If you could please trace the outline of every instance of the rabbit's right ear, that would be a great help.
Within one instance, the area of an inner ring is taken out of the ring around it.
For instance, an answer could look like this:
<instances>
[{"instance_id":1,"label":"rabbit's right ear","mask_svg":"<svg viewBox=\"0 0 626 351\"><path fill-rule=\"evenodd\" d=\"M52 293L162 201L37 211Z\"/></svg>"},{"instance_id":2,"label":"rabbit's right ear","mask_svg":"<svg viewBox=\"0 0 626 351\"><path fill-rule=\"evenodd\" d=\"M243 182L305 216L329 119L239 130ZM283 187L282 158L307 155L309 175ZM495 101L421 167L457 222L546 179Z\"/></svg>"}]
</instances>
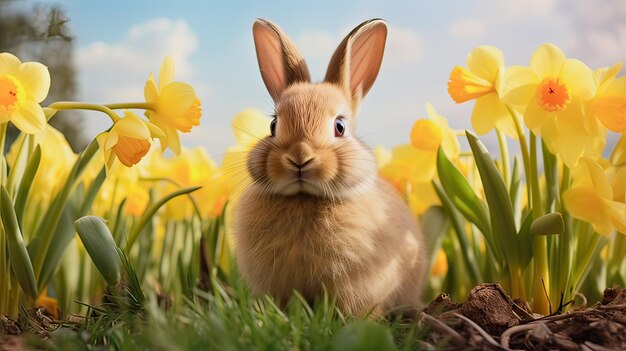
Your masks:
<instances>
[{"instance_id":1,"label":"rabbit's right ear","mask_svg":"<svg viewBox=\"0 0 626 351\"><path fill-rule=\"evenodd\" d=\"M258 19L253 23L253 33L258 62L262 77L268 91L275 102L286 88L292 84L298 82L310 82L310 75L306 64L302 56L291 39L277 26L268 20Z\"/></svg>"}]
</instances>

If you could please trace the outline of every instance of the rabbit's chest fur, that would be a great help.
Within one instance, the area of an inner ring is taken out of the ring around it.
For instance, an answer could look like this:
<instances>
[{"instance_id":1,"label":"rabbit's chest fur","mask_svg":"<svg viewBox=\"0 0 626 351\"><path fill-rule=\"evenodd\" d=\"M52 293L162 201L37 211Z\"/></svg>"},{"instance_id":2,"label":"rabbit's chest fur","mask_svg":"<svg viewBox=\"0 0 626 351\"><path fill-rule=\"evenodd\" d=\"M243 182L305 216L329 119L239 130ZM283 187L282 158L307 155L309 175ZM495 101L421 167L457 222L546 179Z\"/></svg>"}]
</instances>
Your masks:
<instances>
[{"instance_id":1,"label":"rabbit's chest fur","mask_svg":"<svg viewBox=\"0 0 626 351\"><path fill-rule=\"evenodd\" d=\"M355 312L392 297L404 284L406 270L418 264L421 256L419 252L422 248L418 229L402 227L401 223L407 223L396 218L408 215L408 211L398 213L387 193L377 194L376 206L372 206L372 199L351 199L336 201L308 196L276 197L259 196L258 190L252 188L245 192L241 200L247 204L240 211L235 230L238 265L253 291L258 294L272 294L282 303L286 302L296 289L311 301L322 294L324 287L337 296L338 302L344 309Z\"/></svg>"}]
</instances>

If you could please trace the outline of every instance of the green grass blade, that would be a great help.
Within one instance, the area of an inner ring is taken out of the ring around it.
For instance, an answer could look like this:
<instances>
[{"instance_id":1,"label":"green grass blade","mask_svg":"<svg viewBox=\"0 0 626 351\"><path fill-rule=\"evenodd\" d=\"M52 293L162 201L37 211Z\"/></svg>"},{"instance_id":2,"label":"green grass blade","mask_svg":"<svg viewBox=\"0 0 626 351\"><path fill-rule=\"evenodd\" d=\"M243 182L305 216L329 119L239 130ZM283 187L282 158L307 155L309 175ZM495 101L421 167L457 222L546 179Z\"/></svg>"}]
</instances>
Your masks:
<instances>
[{"instance_id":1,"label":"green grass blade","mask_svg":"<svg viewBox=\"0 0 626 351\"><path fill-rule=\"evenodd\" d=\"M8 242L9 255L14 274L26 296L32 302L37 299L38 293L33 266L21 233L11 198L4 186L0 186L0 205L1 203L0 215L4 229Z\"/></svg>"},{"instance_id":2,"label":"green grass blade","mask_svg":"<svg viewBox=\"0 0 626 351\"><path fill-rule=\"evenodd\" d=\"M98 270L110 286L116 285L120 281L121 261L114 240L108 228L102 219L96 216L85 216L75 221L75 227L87 252Z\"/></svg>"},{"instance_id":3,"label":"green grass blade","mask_svg":"<svg viewBox=\"0 0 626 351\"><path fill-rule=\"evenodd\" d=\"M147 223L164 204L175 197L191 193L201 188L200 186L194 186L180 189L169 194L161 199L157 202L150 206L138 220L134 224L125 247L126 251L129 252L144 227Z\"/></svg>"},{"instance_id":4,"label":"green grass blade","mask_svg":"<svg viewBox=\"0 0 626 351\"><path fill-rule=\"evenodd\" d=\"M476 225L479 230L486 236L490 236L490 225L486 207L483 201L476 195L471 187L467 182L465 178L448 158L440 147L437 154L437 168L442 187L454 205L464 217Z\"/></svg>"},{"instance_id":5,"label":"green grass blade","mask_svg":"<svg viewBox=\"0 0 626 351\"><path fill-rule=\"evenodd\" d=\"M23 216L29 192L30 192L33 181L39 167L41 156L41 147L37 145L30 156L23 175L20 181L16 197L15 206L15 210L18 221L18 223L23 224Z\"/></svg>"}]
</instances>

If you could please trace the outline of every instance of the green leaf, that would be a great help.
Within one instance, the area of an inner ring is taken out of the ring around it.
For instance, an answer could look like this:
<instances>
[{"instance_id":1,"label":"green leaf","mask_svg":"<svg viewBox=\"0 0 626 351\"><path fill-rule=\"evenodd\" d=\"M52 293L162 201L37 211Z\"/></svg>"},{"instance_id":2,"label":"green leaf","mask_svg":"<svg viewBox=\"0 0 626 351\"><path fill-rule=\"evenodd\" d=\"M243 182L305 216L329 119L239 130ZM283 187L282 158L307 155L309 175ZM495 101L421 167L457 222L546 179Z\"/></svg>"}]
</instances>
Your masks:
<instances>
[{"instance_id":1,"label":"green leaf","mask_svg":"<svg viewBox=\"0 0 626 351\"><path fill-rule=\"evenodd\" d=\"M476 225L479 230L489 237L490 233L490 225L486 207L482 200L475 194L473 190L459 170L450 162L440 146L437 155L437 164L438 174L443 188L454 205L465 218Z\"/></svg>"},{"instance_id":2,"label":"green leaf","mask_svg":"<svg viewBox=\"0 0 626 351\"><path fill-rule=\"evenodd\" d=\"M485 193L489 210L491 222L491 231L497 247L503 252L508 263L513 266L519 266L519 257L517 249L518 245L518 239L513 210L508 191L503 180L501 175L497 169L492 157L478 137L469 131L466 131L466 135L474 156L481 179Z\"/></svg>"},{"instance_id":3,"label":"green leaf","mask_svg":"<svg viewBox=\"0 0 626 351\"><path fill-rule=\"evenodd\" d=\"M392 333L389 327L377 323L373 321L365 320L349 324L342 328L337 334L332 344L332 350L351 351L387 351L398 350L394 342Z\"/></svg>"},{"instance_id":4,"label":"green leaf","mask_svg":"<svg viewBox=\"0 0 626 351\"><path fill-rule=\"evenodd\" d=\"M15 276L26 296L32 301L36 300L39 294L37 288L34 271L30 258L19 227L11 198L4 186L0 186L0 216L2 220L2 224L7 237L9 253L11 264Z\"/></svg>"},{"instance_id":5,"label":"green leaf","mask_svg":"<svg viewBox=\"0 0 626 351\"><path fill-rule=\"evenodd\" d=\"M180 189L169 194L161 199L157 202L150 206L144 213L137 221L133 227L129 236L125 249L129 252L143 228L147 223L164 204L175 197L191 193L201 188L201 186L194 186Z\"/></svg>"},{"instance_id":6,"label":"green leaf","mask_svg":"<svg viewBox=\"0 0 626 351\"><path fill-rule=\"evenodd\" d=\"M564 222L561 213L557 212L553 212L542 216L533 221L529 229L529 233L533 236L540 235L546 235L559 234L563 233L564 229Z\"/></svg>"},{"instance_id":7,"label":"green leaf","mask_svg":"<svg viewBox=\"0 0 626 351\"><path fill-rule=\"evenodd\" d=\"M550 210L552 206L558 195L558 186L557 163L556 156L549 151L546 145L542 139L542 151L544 167L544 172L546 183L547 194L546 201L546 209Z\"/></svg>"},{"instance_id":8,"label":"green leaf","mask_svg":"<svg viewBox=\"0 0 626 351\"><path fill-rule=\"evenodd\" d=\"M23 224L23 216L28 196L32 186L33 180L37 172L41 158L41 149L40 145L37 145L30 156L23 175L20 181L20 184L17 192L15 206L15 210L18 221L18 223Z\"/></svg>"},{"instance_id":9,"label":"green leaf","mask_svg":"<svg viewBox=\"0 0 626 351\"><path fill-rule=\"evenodd\" d=\"M75 227L87 252L98 270L110 286L114 286L118 283L120 278L121 262L114 240L108 228L102 219L96 216L85 216L75 221Z\"/></svg>"}]
</instances>

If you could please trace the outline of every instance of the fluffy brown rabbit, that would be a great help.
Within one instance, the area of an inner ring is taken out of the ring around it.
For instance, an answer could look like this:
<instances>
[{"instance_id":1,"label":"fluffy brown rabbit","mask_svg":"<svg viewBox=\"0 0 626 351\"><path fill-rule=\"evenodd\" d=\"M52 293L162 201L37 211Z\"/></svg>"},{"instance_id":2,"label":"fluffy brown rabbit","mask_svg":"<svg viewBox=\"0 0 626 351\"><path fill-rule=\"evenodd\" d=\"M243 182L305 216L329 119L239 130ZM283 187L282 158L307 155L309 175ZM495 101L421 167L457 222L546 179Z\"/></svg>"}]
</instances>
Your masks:
<instances>
[{"instance_id":1,"label":"fluffy brown rabbit","mask_svg":"<svg viewBox=\"0 0 626 351\"><path fill-rule=\"evenodd\" d=\"M360 102L374 82L381 65L387 33L386 23L379 19L369 20L356 27L341 43L333 55L323 83L312 83L304 60L292 41L272 22L260 19L253 24L253 34L262 78L275 104L275 116L270 125L271 135L261 140L249 155L247 166L254 183L245 190L237 205L235 219L236 256L239 270L252 291L258 295L269 294L284 305L296 289L309 301L313 301L327 290L336 299L338 308L344 313L353 315L380 314L394 307L418 305L426 266L426 257L422 235L403 199L389 184L378 176L375 159L371 151L354 133Z\"/></svg>"}]
</instances>

